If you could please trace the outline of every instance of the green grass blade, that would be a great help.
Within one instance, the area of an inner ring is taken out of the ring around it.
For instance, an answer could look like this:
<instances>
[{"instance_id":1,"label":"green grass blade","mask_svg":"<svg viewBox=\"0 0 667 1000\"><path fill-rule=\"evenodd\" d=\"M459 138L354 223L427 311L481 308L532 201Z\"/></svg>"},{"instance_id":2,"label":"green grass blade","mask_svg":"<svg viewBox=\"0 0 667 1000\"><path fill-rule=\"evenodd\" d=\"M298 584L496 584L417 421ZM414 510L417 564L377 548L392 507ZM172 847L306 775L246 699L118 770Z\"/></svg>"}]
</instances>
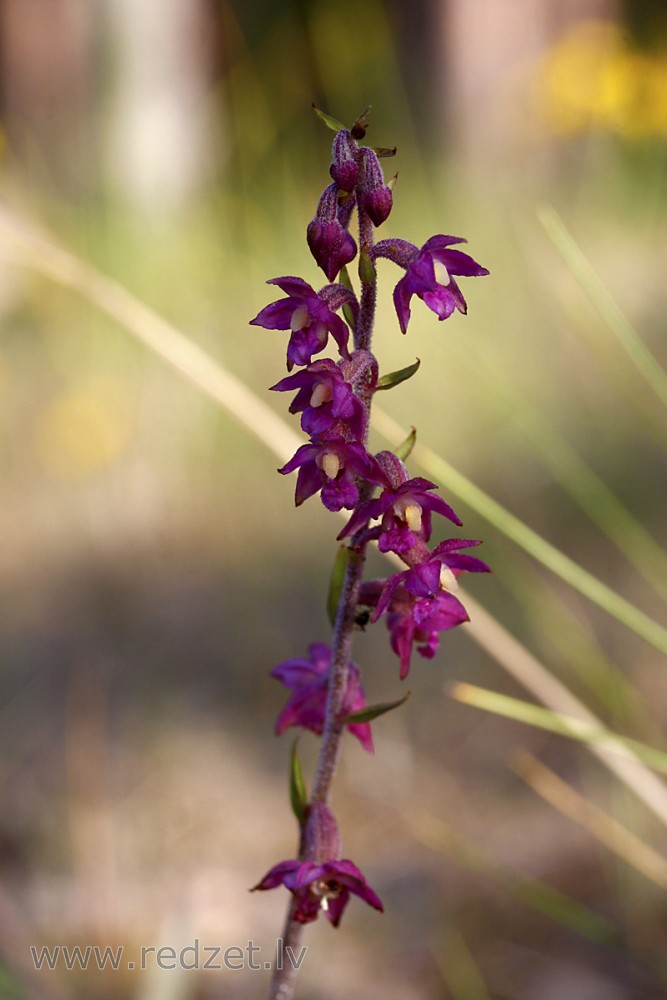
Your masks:
<instances>
[{"instance_id":1,"label":"green grass blade","mask_svg":"<svg viewBox=\"0 0 667 1000\"><path fill-rule=\"evenodd\" d=\"M559 434L546 424L537 411L527 409L519 425L521 429L533 442L542 464L549 468L558 483L598 527L616 546L634 567L663 599L667 600L667 553L591 468Z\"/></svg>"},{"instance_id":2,"label":"green grass blade","mask_svg":"<svg viewBox=\"0 0 667 1000\"><path fill-rule=\"evenodd\" d=\"M452 1000L492 1000L481 973L461 933L454 927L449 927L444 940L433 940L430 945L432 954L444 982L452 996Z\"/></svg>"},{"instance_id":3,"label":"green grass blade","mask_svg":"<svg viewBox=\"0 0 667 1000\"><path fill-rule=\"evenodd\" d=\"M546 205L539 211L538 216L547 233L585 294L600 316L615 336L634 365L662 402L667 406L667 375L627 319L553 207Z\"/></svg>"},{"instance_id":4,"label":"green grass blade","mask_svg":"<svg viewBox=\"0 0 667 1000\"><path fill-rule=\"evenodd\" d=\"M494 858L468 838L459 836L450 827L433 815L424 813L408 820L411 831L417 840L468 870L476 872L500 885L532 909L591 940L600 943L608 943L619 938L618 931L610 921L574 898L543 882L517 873Z\"/></svg>"},{"instance_id":5,"label":"green grass blade","mask_svg":"<svg viewBox=\"0 0 667 1000\"><path fill-rule=\"evenodd\" d=\"M633 759L638 759L657 772L667 774L667 753L584 720L532 704L519 699L461 682L449 686L448 695L468 705L602 749Z\"/></svg>"}]
</instances>

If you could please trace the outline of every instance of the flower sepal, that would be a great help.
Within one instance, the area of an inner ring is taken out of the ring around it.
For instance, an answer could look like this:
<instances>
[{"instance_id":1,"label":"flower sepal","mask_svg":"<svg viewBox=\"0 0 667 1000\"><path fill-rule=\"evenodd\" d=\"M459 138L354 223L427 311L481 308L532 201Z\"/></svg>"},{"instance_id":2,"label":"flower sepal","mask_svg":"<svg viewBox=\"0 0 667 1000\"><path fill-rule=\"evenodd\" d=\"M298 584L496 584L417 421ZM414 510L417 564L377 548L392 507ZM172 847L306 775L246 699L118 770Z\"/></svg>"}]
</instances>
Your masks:
<instances>
[{"instance_id":1,"label":"flower sepal","mask_svg":"<svg viewBox=\"0 0 667 1000\"><path fill-rule=\"evenodd\" d=\"M379 378L376 388L378 391L383 390L387 390L392 388L411 378L418 370L421 363L418 357L414 363L402 369L397 370Z\"/></svg>"},{"instance_id":2,"label":"flower sepal","mask_svg":"<svg viewBox=\"0 0 667 1000\"><path fill-rule=\"evenodd\" d=\"M370 722L382 715L399 707L405 703L410 696L411 692L409 690L403 697L392 702L380 703L376 704L346 715L341 721L345 724L365 722Z\"/></svg>"}]
</instances>

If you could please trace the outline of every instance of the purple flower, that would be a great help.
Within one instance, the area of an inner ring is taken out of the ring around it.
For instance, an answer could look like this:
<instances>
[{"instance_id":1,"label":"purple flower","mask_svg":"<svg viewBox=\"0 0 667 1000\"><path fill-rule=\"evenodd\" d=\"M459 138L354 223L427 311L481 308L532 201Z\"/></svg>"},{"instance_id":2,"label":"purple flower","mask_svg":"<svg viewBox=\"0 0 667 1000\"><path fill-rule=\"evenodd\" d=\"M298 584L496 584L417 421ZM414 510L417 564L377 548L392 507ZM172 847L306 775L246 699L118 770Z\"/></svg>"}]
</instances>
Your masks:
<instances>
[{"instance_id":1,"label":"purple flower","mask_svg":"<svg viewBox=\"0 0 667 1000\"><path fill-rule=\"evenodd\" d=\"M365 412L362 402L355 394L350 383L346 381L340 368L333 360L323 359L311 364L305 369L283 379L271 388L276 391L299 390L289 408L291 413L302 412L301 426L305 432L312 436L321 434L334 428L341 422L346 424L354 438L363 439L365 424Z\"/></svg>"},{"instance_id":2,"label":"purple flower","mask_svg":"<svg viewBox=\"0 0 667 1000\"><path fill-rule=\"evenodd\" d=\"M435 598L441 589L453 591L457 589L457 578L461 572L491 572L490 568L481 559L465 554L461 554L458 550L482 544L479 540L449 539L439 544L428 557L405 570L388 578L380 594L372 620L376 621L389 606L394 590L399 586L403 586L407 592L418 598Z\"/></svg>"},{"instance_id":3,"label":"purple flower","mask_svg":"<svg viewBox=\"0 0 667 1000\"><path fill-rule=\"evenodd\" d=\"M310 362L312 355L321 352L326 346L329 332L334 338L342 355L348 356L347 345L349 331L345 322L333 312L325 298L301 278L286 276L270 280L266 283L278 285L288 296L265 307L250 323L268 329L292 330L287 351L287 366L290 371L295 365L306 365Z\"/></svg>"},{"instance_id":4,"label":"purple flower","mask_svg":"<svg viewBox=\"0 0 667 1000\"><path fill-rule=\"evenodd\" d=\"M287 474L299 468L295 497L297 507L320 490L323 504L330 510L353 509L359 500L359 491L354 479L355 475L371 483L384 484L384 476L377 462L366 450L362 444L355 442L347 442L342 438L332 438L312 442L300 447L291 460L278 470L282 474Z\"/></svg>"},{"instance_id":5,"label":"purple flower","mask_svg":"<svg viewBox=\"0 0 667 1000\"><path fill-rule=\"evenodd\" d=\"M331 649L323 643L312 643L309 648L308 658L286 660L272 670L270 675L292 689L292 693L276 722L276 733L280 736L289 726L301 726L319 735L323 732L331 658ZM351 661L348 665L348 675L342 710L344 716L360 710L366 707L365 696L357 666ZM370 723L350 723L346 726L368 752L374 752Z\"/></svg>"},{"instance_id":6,"label":"purple flower","mask_svg":"<svg viewBox=\"0 0 667 1000\"><path fill-rule=\"evenodd\" d=\"M339 539L355 533L367 525L371 519L382 517L378 543L381 552L393 551L400 554L412 548L419 540L428 541L431 535L431 514L435 511L458 525L462 523L453 510L441 497L432 495L430 491L438 488L436 484L420 477L407 480L393 489L385 489L379 497L359 506L339 535Z\"/></svg>"},{"instance_id":7,"label":"purple flower","mask_svg":"<svg viewBox=\"0 0 667 1000\"><path fill-rule=\"evenodd\" d=\"M468 620L466 609L451 591L457 588L456 580L461 572L491 572L483 560L461 553L457 550L481 544L476 540L449 539L437 546L426 560L390 577L383 585L375 582L362 585L361 604L375 608L371 621L376 621L386 610L391 646L400 659L400 675L403 680L409 672L412 649L414 645L422 656L432 658L439 647L439 633L451 629Z\"/></svg>"},{"instance_id":8,"label":"purple flower","mask_svg":"<svg viewBox=\"0 0 667 1000\"><path fill-rule=\"evenodd\" d=\"M458 309L462 314L467 312L466 302L453 275L478 276L489 274L488 270L477 263L469 256L458 250L448 249L452 244L466 242L464 239L450 236L438 235L429 239L421 249L417 250L407 265L406 273L397 284L394 291L394 302L401 330L405 334L410 317L410 302L413 295L417 295L442 321ZM375 256L387 256L394 260L398 256L396 248L388 245L393 241L387 241L386 254L381 243L375 247ZM400 244L407 246L403 240Z\"/></svg>"},{"instance_id":9,"label":"purple flower","mask_svg":"<svg viewBox=\"0 0 667 1000\"><path fill-rule=\"evenodd\" d=\"M390 641L392 649L400 659L400 678L404 679L409 672L413 645L417 644L417 650L424 658L432 658L438 650L440 633L453 628L468 620L468 615L463 605L454 595L448 592L440 592L433 598L416 599L403 588L398 588L394 595L387 619L387 623L390 630Z\"/></svg>"},{"instance_id":10,"label":"purple flower","mask_svg":"<svg viewBox=\"0 0 667 1000\"><path fill-rule=\"evenodd\" d=\"M316 920L321 909L333 926L337 927L352 894L356 895L378 910L383 913L382 902L367 882L362 873L352 861L344 859L319 863L308 860L302 861L295 859L281 862L272 868L252 890L272 889L282 884L293 893L297 901L294 917L296 921L304 924Z\"/></svg>"},{"instance_id":11,"label":"purple flower","mask_svg":"<svg viewBox=\"0 0 667 1000\"><path fill-rule=\"evenodd\" d=\"M337 927L351 895L355 894L382 913L383 907L379 898L370 887L362 873L352 861L340 858L340 840L336 822L329 808L321 802L315 802L310 808L304 836L306 858L283 861L270 869L253 890L268 890L284 884L294 896L296 901L294 919L302 924L315 921L322 909L333 926Z\"/></svg>"},{"instance_id":12,"label":"purple flower","mask_svg":"<svg viewBox=\"0 0 667 1000\"><path fill-rule=\"evenodd\" d=\"M308 245L317 263L324 271L329 281L333 281L343 266L353 260L357 252L356 242L338 219L337 196L337 185L334 183L326 188L321 197L316 216L307 227L307 239Z\"/></svg>"}]
</instances>

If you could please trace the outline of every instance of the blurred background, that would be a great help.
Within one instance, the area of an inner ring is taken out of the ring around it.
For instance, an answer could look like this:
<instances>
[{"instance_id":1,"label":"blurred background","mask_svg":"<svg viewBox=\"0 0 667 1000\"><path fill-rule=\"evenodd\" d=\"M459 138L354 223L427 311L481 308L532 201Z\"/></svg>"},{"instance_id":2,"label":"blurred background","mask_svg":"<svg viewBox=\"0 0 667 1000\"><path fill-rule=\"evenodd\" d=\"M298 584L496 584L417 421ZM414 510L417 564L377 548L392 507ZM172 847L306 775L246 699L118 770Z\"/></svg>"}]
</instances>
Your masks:
<instances>
[{"instance_id":1,"label":"blurred background","mask_svg":"<svg viewBox=\"0 0 667 1000\"><path fill-rule=\"evenodd\" d=\"M328 636L325 597L339 524L314 499L295 512L292 481L278 476L270 449L83 295L41 273L29 249L17 251L16 233L33 229L116 281L186 334L286 418L286 401L265 391L284 374L285 335L247 325L274 295L264 281L289 273L323 284L303 238L328 175L331 135L310 111L311 101L348 125L372 104L368 143L397 147L395 209L381 232L420 244L436 232L463 235L491 277L464 285L470 312L441 324L417 301L409 334L401 338L390 301L397 270L383 264L375 351L385 372L423 359L419 375L381 400L385 410L538 533L658 622L665 622L665 403L618 341L618 326L635 331L658 365L667 365L664 319L667 302L667 11L662 0L283 0L0 0L0 463L0 596L0 997L4 1000L234 1000L265 995L266 972L126 970L142 945L260 945L266 959L281 927L288 894L247 892L272 864L295 853L296 832L287 797L288 734L278 741L271 730L285 697L268 670ZM346 848L386 904L383 918L353 901L338 932L320 922L308 929L299 997L425 1000L629 1000L667 996L666 813L660 788L652 810L582 745L461 703L450 697L454 680L535 701L463 627L443 640L436 660L413 662L408 705L374 722L376 755L347 744L333 797ZM550 573L443 483L471 538L481 538L495 576L471 581L471 594L609 728L663 749L667 686L663 653ZM370 701L397 699L404 691L383 623L359 635L355 650ZM124 945L123 970L33 970L29 945ZM605 317L592 301L585 265L554 242L554 210L621 310ZM316 739L306 734L299 745L307 770L315 759ZM556 774L570 791L547 801Z\"/></svg>"}]
</instances>

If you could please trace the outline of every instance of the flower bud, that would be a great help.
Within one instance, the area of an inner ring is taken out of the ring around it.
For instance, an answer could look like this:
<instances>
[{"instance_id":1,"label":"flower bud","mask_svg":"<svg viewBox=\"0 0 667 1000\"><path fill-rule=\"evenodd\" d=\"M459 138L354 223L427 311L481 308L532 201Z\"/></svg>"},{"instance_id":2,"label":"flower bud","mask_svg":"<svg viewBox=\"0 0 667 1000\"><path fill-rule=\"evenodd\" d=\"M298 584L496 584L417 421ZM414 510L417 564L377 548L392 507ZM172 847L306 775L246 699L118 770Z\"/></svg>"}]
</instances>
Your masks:
<instances>
[{"instance_id":1,"label":"flower bud","mask_svg":"<svg viewBox=\"0 0 667 1000\"><path fill-rule=\"evenodd\" d=\"M357 252L356 243L347 230L342 226L337 217L337 187L335 183L328 186L321 196L316 216L307 227L307 242L315 260L325 273L330 282L334 280L343 266L353 260Z\"/></svg>"},{"instance_id":2,"label":"flower bud","mask_svg":"<svg viewBox=\"0 0 667 1000\"><path fill-rule=\"evenodd\" d=\"M361 151L364 167L364 177L359 198L362 210L366 212L375 226L380 226L386 219L390 213L393 203L393 198L391 190L385 183L382 169L376 153L368 147L363 147Z\"/></svg>"},{"instance_id":3,"label":"flower bud","mask_svg":"<svg viewBox=\"0 0 667 1000\"><path fill-rule=\"evenodd\" d=\"M359 149L348 130L342 129L337 133L333 143L333 159L330 169L330 175L340 189L346 192L352 192L358 182L359 170L357 161L359 154Z\"/></svg>"},{"instance_id":4,"label":"flower bud","mask_svg":"<svg viewBox=\"0 0 667 1000\"><path fill-rule=\"evenodd\" d=\"M381 451L376 456L377 461L386 476L392 490L397 490L401 485L409 480L410 476L404 464L393 452L387 451Z\"/></svg>"}]
</instances>

